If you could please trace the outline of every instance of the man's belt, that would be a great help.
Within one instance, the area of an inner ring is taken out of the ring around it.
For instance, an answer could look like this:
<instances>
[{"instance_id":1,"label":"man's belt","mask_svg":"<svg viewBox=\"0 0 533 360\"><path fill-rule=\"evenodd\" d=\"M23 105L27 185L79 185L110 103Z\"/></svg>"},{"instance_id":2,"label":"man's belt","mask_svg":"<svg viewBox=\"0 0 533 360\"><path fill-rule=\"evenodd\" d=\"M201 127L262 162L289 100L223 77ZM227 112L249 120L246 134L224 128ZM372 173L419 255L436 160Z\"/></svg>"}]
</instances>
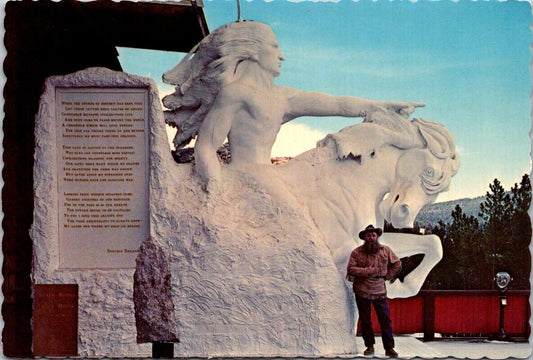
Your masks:
<instances>
[{"instance_id":1,"label":"man's belt","mask_svg":"<svg viewBox=\"0 0 533 360\"><path fill-rule=\"evenodd\" d=\"M363 278L380 279L386 279L386 276L360 276L352 275L348 275L347 274L346 279L351 282L355 281L355 278Z\"/></svg>"}]
</instances>

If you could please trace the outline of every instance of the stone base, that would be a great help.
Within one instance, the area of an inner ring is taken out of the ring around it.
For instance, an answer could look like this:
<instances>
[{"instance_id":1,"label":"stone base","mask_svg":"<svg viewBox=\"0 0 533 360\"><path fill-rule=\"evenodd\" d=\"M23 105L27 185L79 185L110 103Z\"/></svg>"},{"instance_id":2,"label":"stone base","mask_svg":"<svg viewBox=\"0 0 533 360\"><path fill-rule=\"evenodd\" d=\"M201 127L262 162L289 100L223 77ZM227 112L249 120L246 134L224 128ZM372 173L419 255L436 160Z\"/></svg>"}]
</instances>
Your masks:
<instances>
[{"instance_id":1,"label":"stone base","mask_svg":"<svg viewBox=\"0 0 533 360\"><path fill-rule=\"evenodd\" d=\"M270 166L240 171L229 166L223 169L223 189L216 193L206 194L199 185L190 164L176 164L169 172L173 174L173 186L157 211L158 239L153 239L143 245L137 263L137 273L153 274L153 281L136 282L135 299L137 315L152 324L138 328L138 339L154 341L172 341L176 335L180 342L175 347L177 356L308 356L348 354L356 352L351 296L318 230L307 213L301 209L297 199L288 194L279 192L280 188L272 178L266 183L261 183L261 179L269 179ZM167 265L170 270L170 289L174 314L168 314L168 286L149 285L162 279L161 271ZM146 296L159 299L151 302L142 301ZM160 331L162 325L169 327L166 335ZM167 313L172 319L153 315Z\"/></svg>"}]
</instances>

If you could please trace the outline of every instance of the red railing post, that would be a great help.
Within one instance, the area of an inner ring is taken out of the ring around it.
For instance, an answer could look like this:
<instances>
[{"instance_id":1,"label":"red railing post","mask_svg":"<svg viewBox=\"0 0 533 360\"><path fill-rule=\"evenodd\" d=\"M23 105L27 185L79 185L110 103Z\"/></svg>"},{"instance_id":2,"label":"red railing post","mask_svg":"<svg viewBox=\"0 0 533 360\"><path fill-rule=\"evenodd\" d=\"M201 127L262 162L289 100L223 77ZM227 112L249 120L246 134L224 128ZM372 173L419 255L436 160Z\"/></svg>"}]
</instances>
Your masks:
<instances>
[{"instance_id":1,"label":"red railing post","mask_svg":"<svg viewBox=\"0 0 533 360\"><path fill-rule=\"evenodd\" d=\"M424 336L423 341L431 341L435 340L435 293L428 291L430 292L424 292L420 294L424 296Z\"/></svg>"}]
</instances>

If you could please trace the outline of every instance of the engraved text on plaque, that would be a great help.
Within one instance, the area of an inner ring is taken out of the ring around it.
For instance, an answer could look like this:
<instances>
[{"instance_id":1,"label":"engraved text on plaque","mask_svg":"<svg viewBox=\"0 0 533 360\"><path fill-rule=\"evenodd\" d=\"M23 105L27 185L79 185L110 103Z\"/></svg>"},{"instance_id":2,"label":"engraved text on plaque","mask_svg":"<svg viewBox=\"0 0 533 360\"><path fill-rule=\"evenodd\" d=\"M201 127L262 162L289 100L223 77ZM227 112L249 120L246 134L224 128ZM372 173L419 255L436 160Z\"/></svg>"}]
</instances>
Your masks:
<instances>
[{"instance_id":1,"label":"engraved text on plaque","mask_svg":"<svg viewBox=\"0 0 533 360\"><path fill-rule=\"evenodd\" d=\"M148 90L143 88L56 88L56 111L58 122L58 171L60 268L134 268L139 245L149 236L148 199Z\"/></svg>"}]
</instances>

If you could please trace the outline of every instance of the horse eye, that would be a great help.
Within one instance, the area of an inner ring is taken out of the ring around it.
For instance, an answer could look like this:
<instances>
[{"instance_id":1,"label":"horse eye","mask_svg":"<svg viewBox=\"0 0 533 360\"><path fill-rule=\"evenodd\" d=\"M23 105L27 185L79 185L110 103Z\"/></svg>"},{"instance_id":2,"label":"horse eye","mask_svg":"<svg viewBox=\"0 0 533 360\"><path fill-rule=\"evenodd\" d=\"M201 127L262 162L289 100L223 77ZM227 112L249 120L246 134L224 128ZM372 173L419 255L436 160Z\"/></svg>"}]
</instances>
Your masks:
<instances>
[{"instance_id":1,"label":"horse eye","mask_svg":"<svg viewBox=\"0 0 533 360\"><path fill-rule=\"evenodd\" d=\"M425 175L429 177L433 177L435 175L435 171L432 167L428 167L424 169L424 171Z\"/></svg>"}]
</instances>

